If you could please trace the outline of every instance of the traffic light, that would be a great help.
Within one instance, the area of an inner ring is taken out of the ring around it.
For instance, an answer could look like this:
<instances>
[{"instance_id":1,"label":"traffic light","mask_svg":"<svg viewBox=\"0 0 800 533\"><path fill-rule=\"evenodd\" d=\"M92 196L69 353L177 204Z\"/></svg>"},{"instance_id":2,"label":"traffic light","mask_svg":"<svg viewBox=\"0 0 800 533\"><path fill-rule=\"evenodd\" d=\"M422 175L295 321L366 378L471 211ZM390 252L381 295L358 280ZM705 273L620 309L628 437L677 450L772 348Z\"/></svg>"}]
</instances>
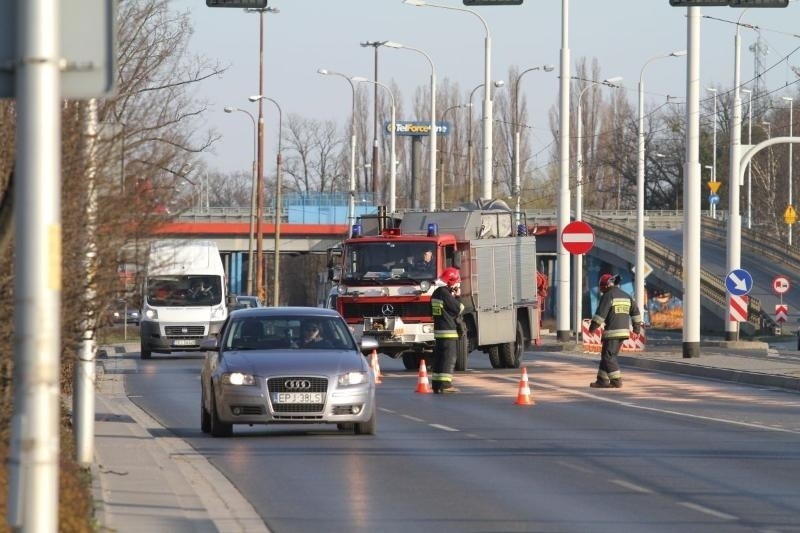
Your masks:
<instances>
[{"instance_id":1,"label":"traffic light","mask_svg":"<svg viewBox=\"0 0 800 533\"><path fill-rule=\"evenodd\" d=\"M206 5L209 7L220 7L243 8L252 8L261 9L266 8L269 0L206 0Z\"/></svg>"}]
</instances>

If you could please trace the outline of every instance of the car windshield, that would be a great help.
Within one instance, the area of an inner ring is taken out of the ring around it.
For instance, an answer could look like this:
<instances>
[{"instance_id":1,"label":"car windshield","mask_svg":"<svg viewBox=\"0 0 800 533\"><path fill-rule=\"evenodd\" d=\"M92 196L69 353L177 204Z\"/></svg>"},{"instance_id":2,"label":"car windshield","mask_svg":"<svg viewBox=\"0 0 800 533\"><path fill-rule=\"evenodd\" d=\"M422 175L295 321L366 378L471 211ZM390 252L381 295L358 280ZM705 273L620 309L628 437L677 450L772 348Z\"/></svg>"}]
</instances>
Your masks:
<instances>
[{"instance_id":1,"label":"car windshield","mask_svg":"<svg viewBox=\"0 0 800 533\"><path fill-rule=\"evenodd\" d=\"M352 336L345 322L340 317L322 316L247 316L232 318L222 342L222 351L245 350L284 350L289 349L304 350L308 349L319 350L357 350Z\"/></svg>"},{"instance_id":2,"label":"car windshield","mask_svg":"<svg viewBox=\"0 0 800 533\"><path fill-rule=\"evenodd\" d=\"M344 279L350 280L373 279L371 280L410 278L418 280L427 279L431 280L437 278L436 265L437 257L435 244L430 242L389 241L387 242L354 242L347 245L344 255L345 259L343 273Z\"/></svg>"},{"instance_id":3,"label":"car windshield","mask_svg":"<svg viewBox=\"0 0 800 533\"><path fill-rule=\"evenodd\" d=\"M149 304L154 306L175 307L202 306L218 305L222 301L221 278L215 275L181 275L177 276L154 276L147 279L147 300Z\"/></svg>"}]
</instances>

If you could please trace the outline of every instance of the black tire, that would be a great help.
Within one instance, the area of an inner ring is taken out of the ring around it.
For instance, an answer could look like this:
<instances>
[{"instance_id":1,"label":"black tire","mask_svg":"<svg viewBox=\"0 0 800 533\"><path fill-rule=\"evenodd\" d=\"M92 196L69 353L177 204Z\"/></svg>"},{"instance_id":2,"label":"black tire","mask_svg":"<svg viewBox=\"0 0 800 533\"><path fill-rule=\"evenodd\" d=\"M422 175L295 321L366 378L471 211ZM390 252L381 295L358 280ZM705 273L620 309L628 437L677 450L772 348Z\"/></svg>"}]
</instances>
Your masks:
<instances>
[{"instance_id":1,"label":"black tire","mask_svg":"<svg viewBox=\"0 0 800 533\"><path fill-rule=\"evenodd\" d=\"M200 428L203 433L210 433L211 429L211 417L209 412L205 407L205 394L201 393L201 411Z\"/></svg>"},{"instance_id":2,"label":"black tire","mask_svg":"<svg viewBox=\"0 0 800 533\"><path fill-rule=\"evenodd\" d=\"M418 353L412 352L405 352L402 356L403 363L406 370L418 370L419 366L420 357Z\"/></svg>"},{"instance_id":3,"label":"black tire","mask_svg":"<svg viewBox=\"0 0 800 533\"><path fill-rule=\"evenodd\" d=\"M211 395L210 426L210 432L213 437L230 437L233 433L233 424L222 422L219 418L217 410L214 392L212 387L210 397Z\"/></svg>"},{"instance_id":4,"label":"black tire","mask_svg":"<svg viewBox=\"0 0 800 533\"><path fill-rule=\"evenodd\" d=\"M377 415L374 409L371 417L365 422L359 423L355 423L353 428L356 435L374 435L376 432L376 419Z\"/></svg>"},{"instance_id":5,"label":"black tire","mask_svg":"<svg viewBox=\"0 0 800 533\"><path fill-rule=\"evenodd\" d=\"M500 353L499 345L489 346L488 351L487 351L492 368L503 368Z\"/></svg>"},{"instance_id":6,"label":"black tire","mask_svg":"<svg viewBox=\"0 0 800 533\"><path fill-rule=\"evenodd\" d=\"M521 325L517 322L516 330L515 341L510 343L499 344L501 360L504 368L519 368L521 364L524 351L524 337Z\"/></svg>"},{"instance_id":7,"label":"black tire","mask_svg":"<svg viewBox=\"0 0 800 533\"><path fill-rule=\"evenodd\" d=\"M467 368L467 361L469 353L468 348L468 340L465 334L458 338L457 349L457 356L455 366L455 371L465 371Z\"/></svg>"},{"instance_id":8,"label":"black tire","mask_svg":"<svg viewBox=\"0 0 800 533\"><path fill-rule=\"evenodd\" d=\"M152 355L152 351L148 349L142 344L140 347L140 359L150 359Z\"/></svg>"}]
</instances>

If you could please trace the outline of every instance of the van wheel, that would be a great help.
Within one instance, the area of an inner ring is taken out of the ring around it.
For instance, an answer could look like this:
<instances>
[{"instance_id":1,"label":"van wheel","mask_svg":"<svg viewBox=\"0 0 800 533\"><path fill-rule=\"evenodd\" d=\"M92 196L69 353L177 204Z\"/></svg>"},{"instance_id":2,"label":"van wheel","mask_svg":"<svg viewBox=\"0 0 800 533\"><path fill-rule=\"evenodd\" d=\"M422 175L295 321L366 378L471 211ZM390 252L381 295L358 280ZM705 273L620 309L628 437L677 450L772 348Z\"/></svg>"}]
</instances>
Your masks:
<instances>
[{"instance_id":1,"label":"van wheel","mask_svg":"<svg viewBox=\"0 0 800 533\"><path fill-rule=\"evenodd\" d=\"M402 356L403 363L406 370L418 370L420 362L422 358L419 353L413 352L405 352Z\"/></svg>"},{"instance_id":2,"label":"van wheel","mask_svg":"<svg viewBox=\"0 0 800 533\"><path fill-rule=\"evenodd\" d=\"M152 351L144 346L145 345L141 345L140 348L140 359L150 359L152 354Z\"/></svg>"}]
</instances>

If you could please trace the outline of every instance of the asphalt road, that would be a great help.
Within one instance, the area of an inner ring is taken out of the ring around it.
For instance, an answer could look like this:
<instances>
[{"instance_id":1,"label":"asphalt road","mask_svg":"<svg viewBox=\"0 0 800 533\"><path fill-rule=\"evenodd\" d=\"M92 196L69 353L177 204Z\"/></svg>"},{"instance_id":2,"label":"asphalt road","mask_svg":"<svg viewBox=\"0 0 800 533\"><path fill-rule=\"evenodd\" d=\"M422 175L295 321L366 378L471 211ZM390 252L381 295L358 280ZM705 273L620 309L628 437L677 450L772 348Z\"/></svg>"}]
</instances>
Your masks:
<instances>
[{"instance_id":1,"label":"asphalt road","mask_svg":"<svg viewBox=\"0 0 800 533\"><path fill-rule=\"evenodd\" d=\"M339 433L333 425L236 427L233 439L213 439L199 431L199 358L190 355L162 356L139 362L137 371L126 376L126 389L132 400L210 460L247 498L273 532L349 531L576 531L796 531L800 509L800 398L797 394L625 368L625 384L622 390L592 390L587 385L594 377L597 363L546 353L525 355L535 406L515 406L520 372L491 370L485 356L475 353L470 357L471 370L456 375L461 394L446 396L416 394L417 373L403 371L402 363L381 357L384 380L378 387L378 433L375 437Z\"/></svg>"}]
</instances>

